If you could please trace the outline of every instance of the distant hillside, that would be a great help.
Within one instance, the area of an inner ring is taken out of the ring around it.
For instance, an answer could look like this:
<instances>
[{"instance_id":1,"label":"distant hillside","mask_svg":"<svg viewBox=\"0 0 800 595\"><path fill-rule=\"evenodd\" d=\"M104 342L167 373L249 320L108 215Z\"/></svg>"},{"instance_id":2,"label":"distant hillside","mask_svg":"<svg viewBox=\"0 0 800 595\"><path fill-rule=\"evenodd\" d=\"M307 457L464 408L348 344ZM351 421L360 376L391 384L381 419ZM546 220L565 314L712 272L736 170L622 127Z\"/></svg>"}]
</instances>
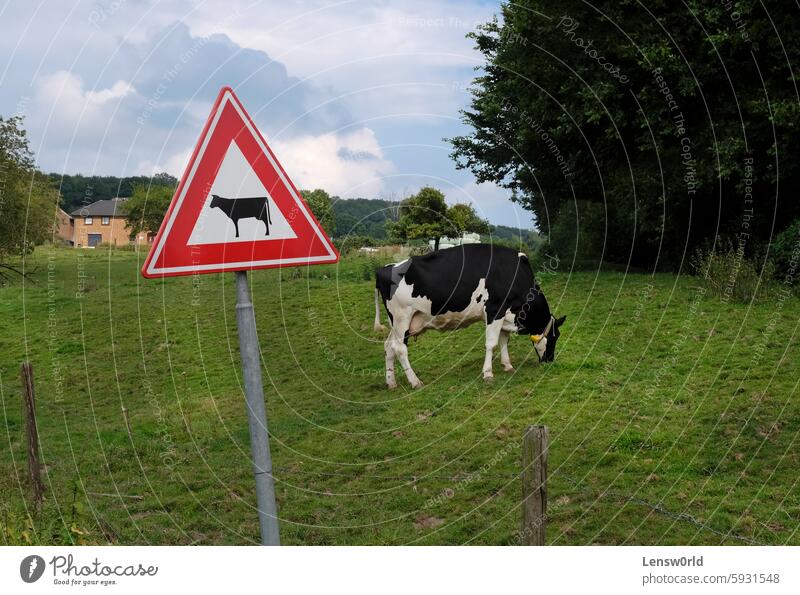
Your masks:
<instances>
[{"instance_id":1,"label":"distant hillside","mask_svg":"<svg viewBox=\"0 0 800 595\"><path fill-rule=\"evenodd\" d=\"M495 225L491 235L493 239L497 239L516 242L520 240L532 248L535 248L544 241L537 231L531 230L520 229L512 227L500 225Z\"/></svg>"},{"instance_id":2,"label":"distant hillside","mask_svg":"<svg viewBox=\"0 0 800 595\"><path fill-rule=\"evenodd\" d=\"M349 235L358 235L365 236L380 240L387 239L386 222L395 218L399 203L387 200L358 198L354 199L345 199L333 198L333 208L335 216L335 222L333 236L338 237Z\"/></svg>"}]
</instances>

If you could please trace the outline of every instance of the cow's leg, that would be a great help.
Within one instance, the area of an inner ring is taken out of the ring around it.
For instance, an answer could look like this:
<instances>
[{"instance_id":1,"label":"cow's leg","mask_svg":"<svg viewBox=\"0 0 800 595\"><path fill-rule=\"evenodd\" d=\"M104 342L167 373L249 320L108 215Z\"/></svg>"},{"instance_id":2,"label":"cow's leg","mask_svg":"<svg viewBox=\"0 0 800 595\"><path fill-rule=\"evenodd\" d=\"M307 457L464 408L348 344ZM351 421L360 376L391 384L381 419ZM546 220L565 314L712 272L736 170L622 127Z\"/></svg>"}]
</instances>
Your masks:
<instances>
[{"instance_id":1,"label":"cow's leg","mask_svg":"<svg viewBox=\"0 0 800 595\"><path fill-rule=\"evenodd\" d=\"M421 388L423 385L412 368L408 356L408 348L406 342L401 340L398 349L398 357L408 380L413 389Z\"/></svg>"},{"instance_id":2,"label":"cow's leg","mask_svg":"<svg viewBox=\"0 0 800 595\"><path fill-rule=\"evenodd\" d=\"M499 345L501 352L501 362L506 372L510 372L513 371L513 367L511 363L508 351L508 343L510 335L509 331L503 331L501 330L499 338Z\"/></svg>"},{"instance_id":3,"label":"cow's leg","mask_svg":"<svg viewBox=\"0 0 800 595\"><path fill-rule=\"evenodd\" d=\"M418 388L422 387L422 383L412 369L408 356L408 349L405 340L410 324L412 316L395 316L392 322L392 328L387 343L391 342L394 352L394 356L398 359L405 373L409 383L414 388ZM387 384L390 388L394 388L389 380L389 356L387 350Z\"/></svg>"},{"instance_id":4,"label":"cow's leg","mask_svg":"<svg viewBox=\"0 0 800 595\"><path fill-rule=\"evenodd\" d=\"M233 219L233 220L235 227L235 237L238 238L239 236L238 219Z\"/></svg>"},{"instance_id":5,"label":"cow's leg","mask_svg":"<svg viewBox=\"0 0 800 595\"><path fill-rule=\"evenodd\" d=\"M263 221L265 225L266 231L265 235L268 236L269 236L269 225L268 220L265 213L263 220L262 218L262 222Z\"/></svg>"},{"instance_id":6,"label":"cow's leg","mask_svg":"<svg viewBox=\"0 0 800 595\"><path fill-rule=\"evenodd\" d=\"M386 382L388 389L395 389L397 386L395 375L395 362L396 352L394 342L394 335L391 331L385 342Z\"/></svg>"},{"instance_id":7,"label":"cow's leg","mask_svg":"<svg viewBox=\"0 0 800 595\"><path fill-rule=\"evenodd\" d=\"M499 343L502 330L503 320L499 319L487 324L486 329L486 339L485 343L486 347L486 352L483 370L483 374L484 380L489 381L493 379L492 364L493 350Z\"/></svg>"}]
</instances>

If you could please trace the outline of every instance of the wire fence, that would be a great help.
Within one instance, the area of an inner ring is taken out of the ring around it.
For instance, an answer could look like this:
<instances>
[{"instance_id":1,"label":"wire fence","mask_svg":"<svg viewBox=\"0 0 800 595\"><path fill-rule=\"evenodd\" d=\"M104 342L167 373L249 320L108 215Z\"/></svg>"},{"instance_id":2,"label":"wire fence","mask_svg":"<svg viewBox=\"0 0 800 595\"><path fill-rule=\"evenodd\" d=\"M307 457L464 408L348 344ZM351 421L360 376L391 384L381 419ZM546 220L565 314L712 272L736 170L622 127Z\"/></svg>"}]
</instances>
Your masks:
<instances>
[{"instance_id":1,"label":"wire fence","mask_svg":"<svg viewBox=\"0 0 800 595\"><path fill-rule=\"evenodd\" d=\"M589 496L596 500L609 497L622 501L623 505L631 504L647 508L653 513L663 516L677 522L689 524L701 530L718 536L725 539L730 539L753 545L768 545L750 537L715 528L698 518L688 513L671 510L661 502L653 502L637 496L610 489L595 489L559 469L550 474L549 479L561 478L571 485L574 492ZM274 467L273 473L337 478L350 480L371 479L382 481L398 481L415 486L421 482L429 480L438 480L456 483L461 480L460 474L388 475L365 473L349 473L300 469L289 467ZM518 473L483 473L476 471L474 473L482 478L512 481L521 479L522 472Z\"/></svg>"}]
</instances>

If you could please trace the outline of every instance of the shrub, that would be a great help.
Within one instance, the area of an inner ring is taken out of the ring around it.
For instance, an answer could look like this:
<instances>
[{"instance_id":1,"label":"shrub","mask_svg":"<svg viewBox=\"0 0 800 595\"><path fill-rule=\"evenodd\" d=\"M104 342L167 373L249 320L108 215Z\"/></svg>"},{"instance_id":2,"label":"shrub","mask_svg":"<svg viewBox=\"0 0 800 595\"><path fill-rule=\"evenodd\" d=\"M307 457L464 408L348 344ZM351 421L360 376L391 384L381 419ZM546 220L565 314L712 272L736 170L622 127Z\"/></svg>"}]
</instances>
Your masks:
<instances>
[{"instance_id":1,"label":"shrub","mask_svg":"<svg viewBox=\"0 0 800 595\"><path fill-rule=\"evenodd\" d=\"M376 269L382 266L382 262L375 258L369 257L362 262L361 267L361 280L366 281L372 281L375 277L375 273Z\"/></svg>"},{"instance_id":2,"label":"shrub","mask_svg":"<svg viewBox=\"0 0 800 595\"><path fill-rule=\"evenodd\" d=\"M800 274L798 274L798 267L800 267L800 219L796 219L787 229L777 235L773 241L770 248L770 260L774 267L775 277L789 285L797 285L800 281Z\"/></svg>"},{"instance_id":3,"label":"shrub","mask_svg":"<svg viewBox=\"0 0 800 595\"><path fill-rule=\"evenodd\" d=\"M703 278L706 287L710 294L721 298L725 301L733 301L743 303L748 303L755 300L759 292L759 285L763 296L764 288L771 282L773 266L768 262L760 274L756 264L745 257L742 249L735 249L731 243L727 243L724 247L716 251L700 249L696 251L691 263L695 273Z\"/></svg>"}]
</instances>

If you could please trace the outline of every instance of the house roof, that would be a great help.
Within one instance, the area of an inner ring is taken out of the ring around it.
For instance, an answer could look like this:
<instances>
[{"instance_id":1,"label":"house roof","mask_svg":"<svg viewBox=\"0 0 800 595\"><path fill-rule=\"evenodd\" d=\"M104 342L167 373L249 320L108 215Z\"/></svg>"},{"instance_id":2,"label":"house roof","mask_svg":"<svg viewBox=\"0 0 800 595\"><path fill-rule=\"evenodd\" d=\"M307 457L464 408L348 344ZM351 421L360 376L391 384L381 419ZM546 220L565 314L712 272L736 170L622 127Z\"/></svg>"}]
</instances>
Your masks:
<instances>
[{"instance_id":1,"label":"house roof","mask_svg":"<svg viewBox=\"0 0 800 595\"><path fill-rule=\"evenodd\" d=\"M124 217L125 213L121 208L121 203L127 199L121 197L105 200L99 200L87 205L80 207L69 214L74 217L78 217L95 216Z\"/></svg>"}]
</instances>

